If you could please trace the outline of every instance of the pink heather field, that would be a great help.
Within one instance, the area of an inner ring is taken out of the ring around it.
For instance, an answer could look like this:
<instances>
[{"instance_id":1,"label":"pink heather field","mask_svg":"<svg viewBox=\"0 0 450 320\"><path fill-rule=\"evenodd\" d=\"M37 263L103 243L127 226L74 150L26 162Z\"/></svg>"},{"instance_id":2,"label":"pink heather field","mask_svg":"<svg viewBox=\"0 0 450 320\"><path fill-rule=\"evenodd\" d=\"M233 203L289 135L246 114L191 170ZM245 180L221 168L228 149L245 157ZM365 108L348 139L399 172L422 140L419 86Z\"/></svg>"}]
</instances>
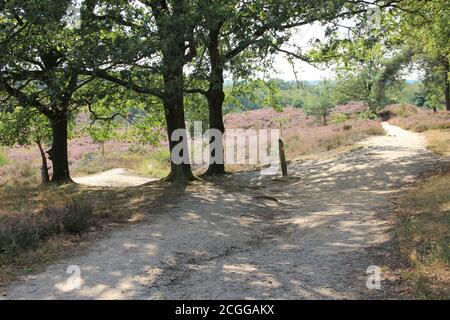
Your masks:
<instances>
[{"instance_id":1,"label":"pink heather field","mask_svg":"<svg viewBox=\"0 0 450 320\"><path fill-rule=\"evenodd\" d=\"M390 123L401 127L407 130L413 130L411 131L421 132L429 130L450 129L450 112L442 110L435 113L429 109L418 108L411 105L401 105L397 104L388 106L384 109L389 112L391 117Z\"/></svg>"},{"instance_id":2,"label":"pink heather field","mask_svg":"<svg viewBox=\"0 0 450 320\"><path fill-rule=\"evenodd\" d=\"M256 129L273 128L282 128L282 137L286 145L287 159L291 160L303 155L329 150L343 146L347 146L370 135L380 135L384 133L379 120L361 120L356 114L364 109L363 103L352 102L348 104L335 107L336 111L332 114L328 126L323 126L312 117L307 117L301 109L289 107L285 108L280 112L270 108L226 114L225 119L226 128ZM131 143L115 141L108 141L102 146L94 141L88 136L84 136L69 141L69 162L73 176L82 176L116 168L124 168L136 171L142 175L160 178L168 173L169 165L168 151L166 153L166 142L162 141L160 146L144 146ZM2 153L6 161L4 165L0 167L0 183L13 179L39 183L39 174L40 158L38 148L33 145L29 147L2 148ZM233 165L229 167L230 171L253 168L251 166ZM205 167L201 166L196 168L199 174Z\"/></svg>"},{"instance_id":3,"label":"pink heather field","mask_svg":"<svg viewBox=\"0 0 450 320\"><path fill-rule=\"evenodd\" d=\"M330 117L330 121L328 125L324 126L319 123L312 117L308 117L301 109L289 107L280 112L269 108L254 110L241 113L232 113L225 116L225 124L226 128L260 129L261 128L278 128L282 127L282 137L285 142L287 155L288 159L291 160L303 155L324 151L328 151L341 146L351 145L360 140L371 135L380 135L384 134L380 120L364 120L359 118L357 113L363 110L364 106L360 103L351 103L347 105L337 106L336 110Z\"/></svg>"}]
</instances>

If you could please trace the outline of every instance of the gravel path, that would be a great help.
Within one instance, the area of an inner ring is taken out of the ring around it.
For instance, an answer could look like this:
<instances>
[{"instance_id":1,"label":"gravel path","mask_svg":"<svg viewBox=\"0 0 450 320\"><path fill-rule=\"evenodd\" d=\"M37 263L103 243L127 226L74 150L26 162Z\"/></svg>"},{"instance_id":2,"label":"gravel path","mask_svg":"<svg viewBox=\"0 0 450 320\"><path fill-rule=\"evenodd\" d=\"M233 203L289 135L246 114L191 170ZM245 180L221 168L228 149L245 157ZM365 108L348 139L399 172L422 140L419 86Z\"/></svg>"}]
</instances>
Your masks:
<instances>
[{"instance_id":1,"label":"gravel path","mask_svg":"<svg viewBox=\"0 0 450 320\"><path fill-rule=\"evenodd\" d=\"M51 266L43 273L31 276L21 283L9 287L5 298L14 299L259 299L273 298L294 299L342 299L371 298L376 296L391 297L387 290L370 290L366 288L367 267L377 263L384 246L389 239L390 196L400 188L403 183L412 181L418 173L436 164L436 157L426 151L423 136L383 123L388 135L366 139L357 150L324 159L290 163L290 178L262 177L257 171L230 176L220 183L212 181L206 189L183 194L179 202L156 214L151 214L145 223L113 231L93 244L84 255L71 258ZM67 271L69 266L79 266L81 273L81 285L78 289Z\"/></svg>"}]
</instances>

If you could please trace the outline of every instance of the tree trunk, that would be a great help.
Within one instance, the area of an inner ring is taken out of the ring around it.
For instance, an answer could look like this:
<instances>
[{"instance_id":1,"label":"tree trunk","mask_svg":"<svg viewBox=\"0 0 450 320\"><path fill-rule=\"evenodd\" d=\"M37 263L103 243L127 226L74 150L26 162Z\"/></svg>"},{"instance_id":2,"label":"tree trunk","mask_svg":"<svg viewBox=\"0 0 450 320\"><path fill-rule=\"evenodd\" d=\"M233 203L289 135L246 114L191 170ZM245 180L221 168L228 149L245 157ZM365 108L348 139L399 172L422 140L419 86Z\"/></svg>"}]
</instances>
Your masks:
<instances>
[{"instance_id":1,"label":"tree trunk","mask_svg":"<svg viewBox=\"0 0 450 320\"><path fill-rule=\"evenodd\" d=\"M50 119L52 130L52 147L47 153L49 154L49 158L52 162L53 166L53 173L51 181L52 183L61 184L69 183L73 182L70 177L69 167L68 160L68 124L67 117L64 115L60 116Z\"/></svg>"},{"instance_id":2,"label":"tree trunk","mask_svg":"<svg viewBox=\"0 0 450 320\"><path fill-rule=\"evenodd\" d=\"M225 94L223 89L224 83L224 69L221 60L218 41L220 30L222 24L220 23L210 30L208 46L208 51L210 58L210 65L209 86L207 96L209 111L209 128L219 130L222 134L222 140L213 142L214 138L210 138L210 157L208 170L206 171L205 175L221 175L226 174L224 160L224 158L214 160L216 155L215 149L219 148L222 149L222 154L224 154L223 137L225 130L223 118L223 105L225 98ZM214 142L215 146L211 143Z\"/></svg>"},{"instance_id":3,"label":"tree trunk","mask_svg":"<svg viewBox=\"0 0 450 320\"><path fill-rule=\"evenodd\" d=\"M176 67L172 66L165 69L168 70L164 76L164 84L166 96L163 101L167 126L167 131L169 142L169 146L171 157L171 171L169 175L166 179L168 181L182 183L195 180L195 178L192 172L189 157L187 136L184 111L183 78L183 67ZM182 144L184 148L178 153L181 158L186 159L181 163L174 163L173 158L173 154L175 147L180 144ZM172 134L178 129L183 130L183 138L179 141L172 141Z\"/></svg>"},{"instance_id":4,"label":"tree trunk","mask_svg":"<svg viewBox=\"0 0 450 320\"><path fill-rule=\"evenodd\" d=\"M45 152L39 139L38 140L37 138L36 143L39 149L42 161L41 170L41 175L42 181L40 182L44 185L46 185L50 183L50 179L48 170L49 170L46 156Z\"/></svg>"},{"instance_id":5,"label":"tree trunk","mask_svg":"<svg viewBox=\"0 0 450 320\"><path fill-rule=\"evenodd\" d=\"M447 111L450 111L450 85L448 77L448 75L450 71L450 66L449 61L446 57L443 62L444 68L444 86L445 102L445 106Z\"/></svg>"},{"instance_id":6,"label":"tree trunk","mask_svg":"<svg viewBox=\"0 0 450 320\"><path fill-rule=\"evenodd\" d=\"M217 84L217 87L208 91L208 95L207 97L208 101L209 113L209 129L216 129L222 133L223 136L225 130L223 118L223 104L225 97L223 90L223 82ZM215 159L217 147L222 149L222 154L224 154L223 138L219 141L214 141L215 138L211 137L209 142L210 144L210 158L208 170L206 171L205 175L219 175L226 174L224 160L224 158L220 159ZM213 142L216 144L214 148Z\"/></svg>"}]
</instances>

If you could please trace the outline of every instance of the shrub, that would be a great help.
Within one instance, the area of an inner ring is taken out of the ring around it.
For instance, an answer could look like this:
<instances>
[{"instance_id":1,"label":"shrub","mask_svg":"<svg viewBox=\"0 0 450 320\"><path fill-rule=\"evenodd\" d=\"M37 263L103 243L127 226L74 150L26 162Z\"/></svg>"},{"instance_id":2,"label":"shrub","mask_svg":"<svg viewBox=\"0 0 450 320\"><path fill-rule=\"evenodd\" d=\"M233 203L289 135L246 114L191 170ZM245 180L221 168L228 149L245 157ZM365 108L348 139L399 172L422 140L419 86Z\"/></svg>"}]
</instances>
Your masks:
<instances>
[{"instance_id":1,"label":"shrub","mask_svg":"<svg viewBox=\"0 0 450 320\"><path fill-rule=\"evenodd\" d=\"M371 127L365 130L365 133L368 135L376 136L379 135L384 135L386 134L385 130L381 127L373 126L375 127Z\"/></svg>"},{"instance_id":2,"label":"shrub","mask_svg":"<svg viewBox=\"0 0 450 320\"><path fill-rule=\"evenodd\" d=\"M140 155L144 155L148 153L148 150L144 147L141 145L137 144L133 144L128 147L128 151L133 154Z\"/></svg>"},{"instance_id":3,"label":"shrub","mask_svg":"<svg viewBox=\"0 0 450 320\"><path fill-rule=\"evenodd\" d=\"M44 210L44 215L48 218L48 222L49 221L55 220L58 225L62 226L62 230L59 232L64 232L72 234L78 234L86 230L89 226L89 220L92 215L93 211L92 205L88 204L71 201L66 206L60 207L50 207ZM50 229L53 226L49 226Z\"/></svg>"},{"instance_id":4,"label":"shrub","mask_svg":"<svg viewBox=\"0 0 450 320\"><path fill-rule=\"evenodd\" d=\"M374 120L378 118L378 116L374 111L370 110L366 110L360 113L360 118L366 120Z\"/></svg>"},{"instance_id":5,"label":"shrub","mask_svg":"<svg viewBox=\"0 0 450 320\"><path fill-rule=\"evenodd\" d=\"M20 248L35 248L39 239L39 234L36 225L36 217L29 215L23 216L19 218L7 216L3 212L0 220L0 254L5 254L12 255Z\"/></svg>"},{"instance_id":6,"label":"shrub","mask_svg":"<svg viewBox=\"0 0 450 320\"><path fill-rule=\"evenodd\" d=\"M343 145L345 144L345 140L343 135L338 134L334 136L328 138L322 139L319 141L319 145L322 149L323 148L328 151Z\"/></svg>"},{"instance_id":7,"label":"shrub","mask_svg":"<svg viewBox=\"0 0 450 320\"><path fill-rule=\"evenodd\" d=\"M39 241L43 240L53 235L62 233L77 234L87 229L89 225L89 221L93 211L92 205L86 204L80 204L71 200L65 204L59 207L48 207L37 213L18 214L14 215L0 212L0 254L10 258L22 250L35 249L37 248Z\"/></svg>"},{"instance_id":8,"label":"shrub","mask_svg":"<svg viewBox=\"0 0 450 320\"><path fill-rule=\"evenodd\" d=\"M331 118L331 123L335 123L334 124L346 122L349 118L349 116L347 114L343 113L334 113Z\"/></svg>"}]
</instances>

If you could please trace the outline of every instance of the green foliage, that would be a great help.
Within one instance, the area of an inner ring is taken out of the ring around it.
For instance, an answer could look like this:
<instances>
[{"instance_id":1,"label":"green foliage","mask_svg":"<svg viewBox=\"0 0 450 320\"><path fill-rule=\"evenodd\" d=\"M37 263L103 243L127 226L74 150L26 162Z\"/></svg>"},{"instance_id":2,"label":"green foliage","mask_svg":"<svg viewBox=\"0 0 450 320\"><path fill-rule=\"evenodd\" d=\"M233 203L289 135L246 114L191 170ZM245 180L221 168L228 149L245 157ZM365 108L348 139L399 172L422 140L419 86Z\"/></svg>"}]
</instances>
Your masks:
<instances>
[{"instance_id":1,"label":"green foliage","mask_svg":"<svg viewBox=\"0 0 450 320\"><path fill-rule=\"evenodd\" d=\"M152 154L152 158L159 162L169 164L170 162L170 153L169 151L164 149L165 150L159 150L153 153Z\"/></svg>"},{"instance_id":2,"label":"green foliage","mask_svg":"<svg viewBox=\"0 0 450 320\"><path fill-rule=\"evenodd\" d=\"M285 107L292 107L303 108L307 105L312 105L318 102L322 94L321 90L322 81L315 81L298 83L295 81L286 81L279 79L271 79L270 82L264 82L259 80L242 82L231 84L225 86L226 99L224 108L226 112L230 112L246 110L251 110L268 107L273 107L278 110L280 110ZM335 85L332 81L327 81L331 96L333 97L334 102L338 102L337 97L339 96Z\"/></svg>"},{"instance_id":3,"label":"green foliage","mask_svg":"<svg viewBox=\"0 0 450 320\"><path fill-rule=\"evenodd\" d=\"M86 123L79 123L78 134L83 134L88 133L94 141L102 146L106 142L112 140L124 141L143 144L157 144L161 141L164 123L164 115L162 106L160 101L154 97L146 95L139 94L133 91L107 82L103 80L97 80L90 83L76 94L89 106L84 107L83 111L89 115L89 121Z\"/></svg>"},{"instance_id":4,"label":"green foliage","mask_svg":"<svg viewBox=\"0 0 450 320\"><path fill-rule=\"evenodd\" d=\"M282 107L281 95L279 85L279 81L275 79L275 80L264 81L259 79L260 80L250 80L235 82L232 85L225 88L226 99L225 100L225 112L239 111L246 110L251 110L260 108L271 107L279 111Z\"/></svg>"},{"instance_id":5,"label":"green foliage","mask_svg":"<svg viewBox=\"0 0 450 320\"><path fill-rule=\"evenodd\" d=\"M413 53L413 61L417 67L421 70L422 80L418 96L418 101L417 105L439 109L444 107L445 103L445 92L444 88L449 86L448 80L450 51L449 39L450 35L450 14L448 8L448 1L442 0L431 0L426 2L412 1L406 1L403 5L403 10L397 10L392 13L396 17L392 19L396 22L391 37L397 37L399 43Z\"/></svg>"},{"instance_id":6,"label":"green foliage","mask_svg":"<svg viewBox=\"0 0 450 320\"><path fill-rule=\"evenodd\" d=\"M332 111L336 106L335 102L336 100L333 94L333 90L331 85L328 81L324 81L320 84L319 91L319 96L317 101L305 106L304 109L305 114L315 117L318 121L322 121L322 125L327 125L327 120Z\"/></svg>"},{"instance_id":7,"label":"green foliage","mask_svg":"<svg viewBox=\"0 0 450 320\"><path fill-rule=\"evenodd\" d=\"M349 120L349 116L347 114L343 113L333 113L331 117L331 123L335 124L342 123L343 123Z\"/></svg>"},{"instance_id":8,"label":"green foliage","mask_svg":"<svg viewBox=\"0 0 450 320\"><path fill-rule=\"evenodd\" d=\"M209 118L208 107L206 99L202 95L198 94L192 94L185 97L185 105L186 125L191 135L194 136L194 122L201 122L202 126L203 134L209 127Z\"/></svg>"},{"instance_id":9,"label":"green foliage","mask_svg":"<svg viewBox=\"0 0 450 320\"><path fill-rule=\"evenodd\" d=\"M374 120L378 118L378 117L377 113L374 110L368 109L359 114L360 118L366 120Z\"/></svg>"},{"instance_id":10,"label":"green foliage","mask_svg":"<svg viewBox=\"0 0 450 320\"><path fill-rule=\"evenodd\" d=\"M0 145L8 146L12 146L16 144L23 146L28 146L38 141L45 143L49 143L51 140L51 129L46 117L35 112L31 112L25 108L17 107L9 112L0 112Z\"/></svg>"}]
</instances>

